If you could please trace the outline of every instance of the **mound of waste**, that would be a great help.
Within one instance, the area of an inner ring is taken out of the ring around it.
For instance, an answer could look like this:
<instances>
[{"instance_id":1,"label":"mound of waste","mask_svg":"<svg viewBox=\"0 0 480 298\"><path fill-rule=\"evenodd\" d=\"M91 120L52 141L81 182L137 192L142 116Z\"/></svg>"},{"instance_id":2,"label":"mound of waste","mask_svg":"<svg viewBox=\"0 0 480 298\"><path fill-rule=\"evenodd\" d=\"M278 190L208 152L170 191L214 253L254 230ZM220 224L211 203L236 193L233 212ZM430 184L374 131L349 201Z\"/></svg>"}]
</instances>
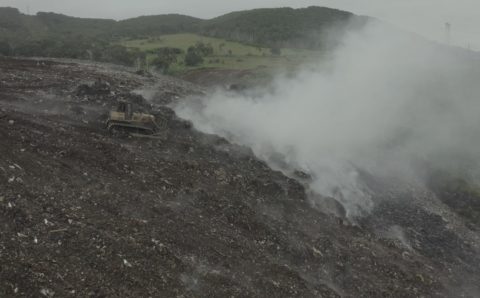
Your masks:
<instances>
[{"instance_id":1,"label":"mound of waste","mask_svg":"<svg viewBox=\"0 0 480 298\"><path fill-rule=\"evenodd\" d=\"M55 61L42 64L32 60L1 59L0 67L0 297L342 297L475 297L479 292L480 260L474 237L478 232L478 224L461 230L462 218L453 216L448 206L439 204L435 211L419 205L415 197L421 195L407 191L377 203L372 213L355 224L313 205L302 182L309 179L308 173L299 172L292 178L272 169L255 157L250 149L231 144L217 136L199 133L162 103L183 99L190 94L201 94L202 89L185 82L162 76L144 77L127 70L112 70L107 66ZM121 96L168 120L162 138L117 138L110 135L98 117L107 111ZM378 198L388 196L379 187ZM163 100L162 94L177 94ZM87 82L87 87L79 87L79 82Z\"/></svg>"}]
</instances>

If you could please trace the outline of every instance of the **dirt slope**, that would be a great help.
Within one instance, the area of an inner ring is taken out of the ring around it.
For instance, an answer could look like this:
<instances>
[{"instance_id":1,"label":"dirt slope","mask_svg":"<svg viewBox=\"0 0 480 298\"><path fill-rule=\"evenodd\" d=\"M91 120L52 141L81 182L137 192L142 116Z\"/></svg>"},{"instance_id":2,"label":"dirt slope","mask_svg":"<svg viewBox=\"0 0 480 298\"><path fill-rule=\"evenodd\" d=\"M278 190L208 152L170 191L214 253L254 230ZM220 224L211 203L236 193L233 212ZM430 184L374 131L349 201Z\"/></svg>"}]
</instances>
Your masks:
<instances>
[{"instance_id":1,"label":"dirt slope","mask_svg":"<svg viewBox=\"0 0 480 298\"><path fill-rule=\"evenodd\" d=\"M158 87L157 103L163 103L202 91L191 84L164 77L145 78L131 73L102 66L29 60L0 60L0 297L434 297L455 296L474 297L478 290L479 264L478 251L468 239L451 231L441 216L393 199L379 204L374 214L354 226L311 206L300 183L268 168L265 164L255 159L248 149L232 145L217 137L199 134L167 108L154 105L153 112L167 120L168 128L159 139L114 138L106 132L102 124L106 110L120 98L137 101L145 109L153 109L150 105L129 92L141 88ZM78 95L77 88L81 83L92 83L99 78L108 83L109 94Z\"/></svg>"}]
</instances>

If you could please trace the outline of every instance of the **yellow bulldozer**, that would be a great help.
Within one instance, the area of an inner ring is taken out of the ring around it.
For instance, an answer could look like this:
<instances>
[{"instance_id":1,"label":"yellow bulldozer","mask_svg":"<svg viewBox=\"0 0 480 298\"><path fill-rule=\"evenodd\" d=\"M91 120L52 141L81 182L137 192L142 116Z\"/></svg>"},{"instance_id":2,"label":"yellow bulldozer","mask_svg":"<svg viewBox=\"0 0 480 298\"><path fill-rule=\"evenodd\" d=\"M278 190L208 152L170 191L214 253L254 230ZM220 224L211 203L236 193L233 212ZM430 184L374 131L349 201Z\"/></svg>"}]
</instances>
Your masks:
<instances>
[{"instance_id":1,"label":"yellow bulldozer","mask_svg":"<svg viewBox=\"0 0 480 298\"><path fill-rule=\"evenodd\" d=\"M108 120L106 121L108 131L112 133L130 134L136 136L149 135L153 135L160 131L163 126L165 126L165 121L161 121L159 126L154 115L138 112L134 112L131 103L123 101L119 102L116 110L110 111Z\"/></svg>"}]
</instances>

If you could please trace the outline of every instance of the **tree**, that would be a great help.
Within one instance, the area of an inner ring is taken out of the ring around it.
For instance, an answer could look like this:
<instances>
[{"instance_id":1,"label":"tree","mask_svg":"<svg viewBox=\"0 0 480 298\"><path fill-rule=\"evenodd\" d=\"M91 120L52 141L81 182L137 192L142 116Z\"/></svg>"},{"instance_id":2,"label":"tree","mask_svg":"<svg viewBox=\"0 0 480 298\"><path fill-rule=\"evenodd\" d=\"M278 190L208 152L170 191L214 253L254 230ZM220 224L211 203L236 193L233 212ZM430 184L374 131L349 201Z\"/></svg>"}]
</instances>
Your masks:
<instances>
[{"instance_id":1,"label":"tree","mask_svg":"<svg viewBox=\"0 0 480 298\"><path fill-rule=\"evenodd\" d=\"M182 50L178 48L166 47L165 47L157 49L154 53L156 54L156 56L152 62L152 64L156 69L161 71L165 73L166 72L167 72L171 65L172 64L177 62L177 56L182 53Z\"/></svg>"},{"instance_id":2,"label":"tree","mask_svg":"<svg viewBox=\"0 0 480 298\"><path fill-rule=\"evenodd\" d=\"M134 53L129 52L125 47L117 45L113 45L106 48L103 54L102 60L107 62L116 63L117 63L130 66L134 65L136 57Z\"/></svg>"},{"instance_id":3,"label":"tree","mask_svg":"<svg viewBox=\"0 0 480 298\"><path fill-rule=\"evenodd\" d=\"M188 66L196 66L202 63L203 63L203 59L201 55L194 46L190 46L192 47L189 47L187 53L185 57L185 64Z\"/></svg>"},{"instance_id":4,"label":"tree","mask_svg":"<svg viewBox=\"0 0 480 298\"><path fill-rule=\"evenodd\" d=\"M275 56L280 56L281 54L281 48L279 47L272 47L270 50L271 54Z\"/></svg>"},{"instance_id":5,"label":"tree","mask_svg":"<svg viewBox=\"0 0 480 298\"><path fill-rule=\"evenodd\" d=\"M204 57L213 55L214 51L213 47L209 44L205 44L202 42L197 42L194 46L190 46L185 57L185 64L188 66L195 66L204 62L203 56Z\"/></svg>"},{"instance_id":6,"label":"tree","mask_svg":"<svg viewBox=\"0 0 480 298\"><path fill-rule=\"evenodd\" d=\"M10 47L9 43L4 41L0 41L0 55L2 55L6 56L10 55Z\"/></svg>"},{"instance_id":7,"label":"tree","mask_svg":"<svg viewBox=\"0 0 480 298\"><path fill-rule=\"evenodd\" d=\"M202 42L197 42L195 46L195 50L198 51L196 52L202 56L208 56L213 55L214 51L213 47L209 44L205 44Z\"/></svg>"},{"instance_id":8,"label":"tree","mask_svg":"<svg viewBox=\"0 0 480 298\"><path fill-rule=\"evenodd\" d=\"M218 47L219 47L219 51L222 55L224 50L225 44L225 43L220 43Z\"/></svg>"}]
</instances>

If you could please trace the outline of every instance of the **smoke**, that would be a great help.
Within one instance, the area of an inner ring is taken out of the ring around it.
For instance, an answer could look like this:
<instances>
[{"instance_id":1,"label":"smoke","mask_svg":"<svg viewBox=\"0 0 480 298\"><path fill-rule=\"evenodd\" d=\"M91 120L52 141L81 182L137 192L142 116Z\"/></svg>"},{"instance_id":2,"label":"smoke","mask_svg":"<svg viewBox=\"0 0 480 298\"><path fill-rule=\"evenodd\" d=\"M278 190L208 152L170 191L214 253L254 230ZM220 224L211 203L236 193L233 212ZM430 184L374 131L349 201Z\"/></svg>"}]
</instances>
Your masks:
<instances>
[{"instance_id":1,"label":"smoke","mask_svg":"<svg viewBox=\"0 0 480 298\"><path fill-rule=\"evenodd\" d=\"M372 22L360 30L348 33L329 61L319 61L317 65L309 65L294 78L278 78L269 92L253 96L235 94L218 91L207 97L180 103L175 109L179 116L192 121L196 129L225 137L233 142L251 147L255 155L291 175L295 171L303 171L311 176L308 185L311 191L323 197L334 198L344 206L349 217L359 216L373 207L372 192L363 179L364 173L401 184L410 181L423 181L429 171L441 169L471 176L478 173L480 152L480 55L427 42L415 36L394 31L376 22Z\"/></svg>"}]
</instances>

